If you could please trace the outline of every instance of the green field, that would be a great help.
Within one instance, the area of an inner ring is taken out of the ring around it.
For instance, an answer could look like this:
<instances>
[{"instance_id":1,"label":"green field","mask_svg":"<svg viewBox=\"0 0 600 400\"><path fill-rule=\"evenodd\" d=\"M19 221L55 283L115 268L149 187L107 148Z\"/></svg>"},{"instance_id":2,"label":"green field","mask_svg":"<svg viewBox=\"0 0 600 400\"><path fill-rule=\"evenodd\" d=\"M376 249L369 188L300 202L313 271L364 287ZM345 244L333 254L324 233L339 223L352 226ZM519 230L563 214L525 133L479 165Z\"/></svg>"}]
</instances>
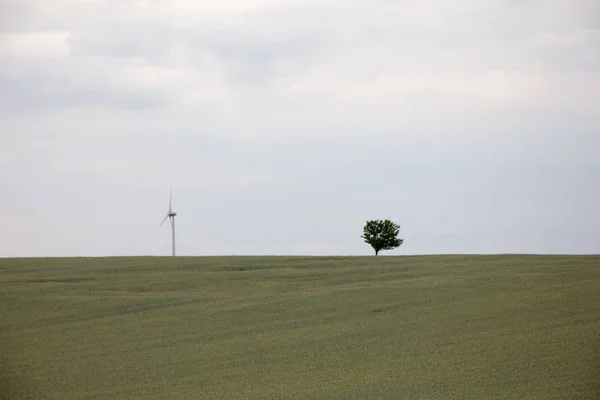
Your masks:
<instances>
[{"instance_id":1,"label":"green field","mask_svg":"<svg viewBox=\"0 0 600 400\"><path fill-rule=\"evenodd\" d=\"M546 256L504 255L494 256L348 257L237 257L0 259L0 369L0 399L489 399L600 399L600 256Z\"/></svg>"}]
</instances>

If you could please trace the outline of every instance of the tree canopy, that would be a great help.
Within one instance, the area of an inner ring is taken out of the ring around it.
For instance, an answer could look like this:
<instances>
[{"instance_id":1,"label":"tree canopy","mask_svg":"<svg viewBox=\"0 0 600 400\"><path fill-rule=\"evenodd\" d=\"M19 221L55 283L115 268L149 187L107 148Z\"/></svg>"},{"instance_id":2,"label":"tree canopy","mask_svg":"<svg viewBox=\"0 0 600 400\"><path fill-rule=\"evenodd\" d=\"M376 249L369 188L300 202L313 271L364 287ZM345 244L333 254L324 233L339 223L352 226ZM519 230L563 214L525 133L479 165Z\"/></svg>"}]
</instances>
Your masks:
<instances>
[{"instance_id":1,"label":"tree canopy","mask_svg":"<svg viewBox=\"0 0 600 400\"><path fill-rule=\"evenodd\" d=\"M373 247L376 257L381 250L392 250L402 245L403 239L398 238L400 226L387 219L385 220L371 220L367 221L363 229L363 235L361 236L365 241L367 243Z\"/></svg>"}]
</instances>

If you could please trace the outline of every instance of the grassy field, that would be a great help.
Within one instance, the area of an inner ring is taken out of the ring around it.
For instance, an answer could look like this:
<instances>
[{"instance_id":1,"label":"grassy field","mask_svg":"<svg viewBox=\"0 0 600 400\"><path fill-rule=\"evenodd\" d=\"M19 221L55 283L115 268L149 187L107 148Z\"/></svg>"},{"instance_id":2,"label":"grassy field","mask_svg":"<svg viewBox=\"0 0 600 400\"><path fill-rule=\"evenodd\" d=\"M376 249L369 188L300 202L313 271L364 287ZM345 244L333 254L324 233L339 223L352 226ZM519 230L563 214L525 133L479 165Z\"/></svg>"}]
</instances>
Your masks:
<instances>
[{"instance_id":1,"label":"grassy field","mask_svg":"<svg viewBox=\"0 0 600 400\"><path fill-rule=\"evenodd\" d=\"M0 399L483 399L600 399L600 256L502 256L354 257L220 257L65 259L0 259Z\"/></svg>"}]
</instances>

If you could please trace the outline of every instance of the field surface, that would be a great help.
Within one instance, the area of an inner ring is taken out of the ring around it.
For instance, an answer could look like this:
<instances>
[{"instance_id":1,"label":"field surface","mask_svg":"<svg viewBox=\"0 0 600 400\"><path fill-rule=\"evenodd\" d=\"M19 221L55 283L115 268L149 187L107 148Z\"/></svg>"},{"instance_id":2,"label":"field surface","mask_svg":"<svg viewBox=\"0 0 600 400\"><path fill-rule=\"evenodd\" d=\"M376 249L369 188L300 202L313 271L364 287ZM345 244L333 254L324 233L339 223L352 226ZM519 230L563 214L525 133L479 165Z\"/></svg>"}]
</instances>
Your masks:
<instances>
[{"instance_id":1,"label":"field surface","mask_svg":"<svg viewBox=\"0 0 600 400\"><path fill-rule=\"evenodd\" d=\"M600 256L501 256L343 257L232 257L17 259L0 259L0 399L462 399L600 399Z\"/></svg>"}]
</instances>

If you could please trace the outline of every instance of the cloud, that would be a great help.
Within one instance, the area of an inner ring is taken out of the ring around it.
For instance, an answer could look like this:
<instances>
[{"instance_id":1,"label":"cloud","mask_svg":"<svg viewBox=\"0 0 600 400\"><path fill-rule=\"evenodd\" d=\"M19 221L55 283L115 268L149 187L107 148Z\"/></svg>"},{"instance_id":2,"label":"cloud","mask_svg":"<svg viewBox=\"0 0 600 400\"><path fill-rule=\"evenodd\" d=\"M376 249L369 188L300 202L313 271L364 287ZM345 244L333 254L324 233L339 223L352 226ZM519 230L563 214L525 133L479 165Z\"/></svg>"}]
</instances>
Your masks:
<instances>
[{"instance_id":1,"label":"cloud","mask_svg":"<svg viewBox=\"0 0 600 400\"><path fill-rule=\"evenodd\" d=\"M440 110L461 103L496 108L508 105L534 107L548 100L548 92L561 91L574 83L540 63L532 47L538 38L554 34L545 31L533 33L532 28L543 23L541 18L522 18L523 7L535 12L533 5L505 6L498 2L463 2L452 5L431 1L418 4L380 2L380 8L366 2L341 3L333 1L326 4L262 2L225 2L217 7L204 4L149 2L106 2L73 4L73 11L79 18L64 19L62 27L67 32L15 34L11 36L50 35L45 48L71 55L68 62L54 64L54 75L45 79L64 79L95 94L97 84L115 93L114 99L130 98L133 92L163 98L166 103L196 108L218 103L227 104L224 113L238 112L241 107L253 113L259 111L292 112L297 115L308 105L321 109L324 103L337 106L344 113L355 112L372 103L375 95L379 109L399 104L409 105L415 96L428 97L428 104ZM586 10L557 2L549 7L543 18L560 22L561 35L575 35L561 32L584 18ZM14 68L24 72L34 67L22 59ZM582 93L588 102L594 99L595 89ZM56 18L58 6L48 7L46 14ZM594 82L596 75L592 70L581 82ZM582 97L579 90L570 96ZM261 105L261 110L252 109L252 105ZM33 79L26 72L23 79ZM184 23L191 18L197 23Z\"/></svg>"},{"instance_id":2,"label":"cloud","mask_svg":"<svg viewBox=\"0 0 600 400\"><path fill-rule=\"evenodd\" d=\"M5 57L31 57L35 58L54 57L64 57L68 55L69 49L67 42L69 36L69 32L29 32L25 33L10 33L0 34L0 53Z\"/></svg>"},{"instance_id":3,"label":"cloud","mask_svg":"<svg viewBox=\"0 0 600 400\"><path fill-rule=\"evenodd\" d=\"M206 2L180 1L2 1L0 13L0 179L14 195L0 200L0 221L22 220L26 227L0 249L0 254L102 254L114 252L152 253L163 236L149 216L165 211L162 186L175 179L181 215L182 248L193 254L316 252L367 253L355 233L367 217L391 217L403 225L412 252L467 251L551 251L547 231L558 231L565 250L592 250L595 234L590 222L598 214L595 177L600 167L595 150L600 144L598 31L600 10L596 1L423 1L274 1L270 0ZM128 221L133 234L110 237L116 221ZM62 227L54 242L49 240L57 223ZM234 234L226 226L239 226Z\"/></svg>"}]
</instances>

